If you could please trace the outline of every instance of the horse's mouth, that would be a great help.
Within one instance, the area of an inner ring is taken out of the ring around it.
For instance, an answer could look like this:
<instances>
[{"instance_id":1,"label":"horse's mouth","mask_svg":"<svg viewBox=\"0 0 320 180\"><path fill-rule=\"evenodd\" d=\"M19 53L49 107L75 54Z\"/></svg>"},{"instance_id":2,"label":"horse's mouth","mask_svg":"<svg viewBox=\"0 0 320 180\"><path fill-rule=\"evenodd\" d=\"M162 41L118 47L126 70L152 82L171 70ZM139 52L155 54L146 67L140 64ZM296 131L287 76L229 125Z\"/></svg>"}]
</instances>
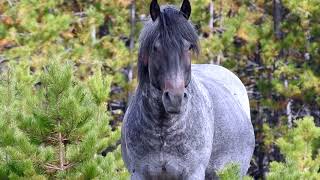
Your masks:
<instances>
[{"instance_id":1,"label":"horse's mouth","mask_svg":"<svg viewBox=\"0 0 320 180\"><path fill-rule=\"evenodd\" d=\"M181 110L179 109L166 109L166 112L170 114L180 114L181 112Z\"/></svg>"}]
</instances>

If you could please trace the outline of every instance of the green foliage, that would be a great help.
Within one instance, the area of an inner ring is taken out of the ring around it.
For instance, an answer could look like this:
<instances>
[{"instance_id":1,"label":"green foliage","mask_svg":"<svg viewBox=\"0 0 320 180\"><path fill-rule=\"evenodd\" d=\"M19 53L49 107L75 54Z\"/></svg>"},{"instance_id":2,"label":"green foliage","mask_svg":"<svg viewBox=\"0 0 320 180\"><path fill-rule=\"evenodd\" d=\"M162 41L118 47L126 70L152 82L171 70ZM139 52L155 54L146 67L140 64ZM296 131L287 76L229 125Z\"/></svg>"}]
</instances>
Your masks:
<instances>
[{"instance_id":1,"label":"green foliage","mask_svg":"<svg viewBox=\"0 0 320 180\"><path fill-rule=\"evenodd\" d=\"M115 97L110 97L111 83L123 88L130 87L126 82L120 70L129 64L130 60L129 50L121 38L129 34L130 30L127 16L129 1L69 1L51 0L47 1L29 0L19 1L0 1L0 75L1 79L0 84L0 101L0 127L7 130L0 133L0 179L18 179L22 178L33 179L63 179L67 177L71 179L109 179L113 177L117 179L126 179L128 175L121 159L120 150L117 143L120 138L120 129L119 125L111 127L112 115L106 109L108 100ZM104 157L100 155L103 150L112 147L117 147ZM2 64L2 58L9 61L9 65ZM123 99L126 94L126 89L123 94L116 98Z\"/></svg>"},{"instance_id":2,"label":"green foliage","mask_svg":"<svg viewBox=\"0 0 320 180\"><path fill-rule=\"evenodd\" d=\"M281 162L272 162L270 166L270 171L268 175L268 179L279 179L279 178L287 180L300 179L313 179L315 180L320 178L320 148L319 144L320 138L320 128L315 126L314 122L312 117L306 117L297 121L297 127L293 129L289 130L287 134L277 140L277 144L280 148L282 154L283 153L285 157L285 163Z\"/></svg>"},{"instance_id":3,"label":"green foliage","mask_svg":"<svg viewBox=\"0 0 320 180\"><path fill-rule=\"evenodd\" d=\"M121 2L117 3L112 1L101 0L93 2L65 1L57 1L53 0L47 1L35 1L23 0L10 5L5 1L0 3L0 9L4 23L0 23L0 36L6 35L2 39L5 47L9 44L15 47L4 51L3 55L9 60L19 59L29 61L35 71L49 62L52 55L58 55L66 59L74 61L79 67L77 72L79 77L83 79L87 78L92 64L100 64L112 70L107 73L121 77L116 79L115 83L123 84L124 78L119 75L119 69L127 66L130 61L129 51L126 47L125 42L119 39L129 33L129 28L127 12L126 8L129 3ZM0 51L2 45L0 42Z\"/></svg>"},{"instance_id":4,"label":"green foliage","mask_svg":"<svg viewBox=\"0 0 320 180\"><path fill-rule=\"evenodd\" d=\"M222 170L222 171L218 173L219 178L222 180L236 180L240 179L240 169L239 165L235 164L231 164L227 166Z\"/></svg>"},{"instance_id":5,"label":"green foliage","mask_svg":"<svg viewBox=\"0 0 320 180\"><path fill-rule=\"evenodd\" d=\"M222 180L237 180L241 179L240 168L238 164L230 164L228 165L224 168L224 169L219 172L218 173L219 178ZM242 177L242 179L247 180L251 180L252 178L248 176L244 176L246 177Z\"/></svg>"},{"instance_id":6,"label":"green foliage","mask_svg":"<svg viewBox=\"0 0 320 180\"><path fill-rule=\"evenodd\" d=\"M125 179L127 176L121 157L119 148L103 157L99 154L103 149L111 146L115 146L117 141L120 137L120 128L113 130L109 127L110 116L105 107L110 88L111 80L109 77L102 77L99 70L91 77L89 82L82 82L76 79L71 63L61 65L52 59L53 62L44 67L43 73L33 74L20 67L24 67L23 63L10 66L7 74L3 74L0 89L1 94L8 99L1 101L0 127L6 131L0 131L0 151L1 157L0 162L1 172L0 177L6 177L12 179L23 177L26 178L51 178L90 179L107 177L113 175L119 179ZM117 175L113 174L117 171Z\"/></svg>"}]
</instances>

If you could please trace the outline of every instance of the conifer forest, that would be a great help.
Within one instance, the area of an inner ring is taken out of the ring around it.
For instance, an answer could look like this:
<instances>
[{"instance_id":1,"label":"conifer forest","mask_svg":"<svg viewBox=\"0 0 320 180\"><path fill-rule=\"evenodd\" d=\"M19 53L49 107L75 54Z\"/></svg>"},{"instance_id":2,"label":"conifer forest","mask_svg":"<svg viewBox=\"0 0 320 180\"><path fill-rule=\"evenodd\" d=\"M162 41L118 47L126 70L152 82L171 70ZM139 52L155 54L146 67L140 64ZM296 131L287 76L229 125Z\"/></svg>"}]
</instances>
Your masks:
<instances>
[{"instance_id":1,"label":"conifer forest","mask_svg":"<svg viewBox=\"0 0 320 180\"><path fill-rule=\"evenodd\" d=\"M39 180L50 179L92 179L125 180L130 178L121 156L120 140L122 120L129 101L137 85L137 63L139 44L139 34L144 22L149 18L149 5L152 0L0 0L0 180L23 179ZM251 119L254 126L256 144L254 153L246 179L295 180L320 180L320 0L191 0L192 12L190 19L197 30L200 40L200 54L192 59L193 63L221 65L234 72L242 81L246 87L250 99ZM220 179L240 179L237 165L231 165L219 173ZM179 7L183 0L158 0L159 4L173 4Z\"/></svg>"}]
</instances>

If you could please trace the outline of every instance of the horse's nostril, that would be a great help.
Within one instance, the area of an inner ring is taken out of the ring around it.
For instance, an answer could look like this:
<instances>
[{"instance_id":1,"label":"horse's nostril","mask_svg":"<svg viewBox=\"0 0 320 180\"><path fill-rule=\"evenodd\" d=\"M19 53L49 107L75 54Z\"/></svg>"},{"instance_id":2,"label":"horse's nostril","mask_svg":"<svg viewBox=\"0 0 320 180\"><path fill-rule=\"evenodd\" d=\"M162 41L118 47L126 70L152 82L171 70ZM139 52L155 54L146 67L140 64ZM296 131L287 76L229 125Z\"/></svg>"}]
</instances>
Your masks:
<instances>
[{"instance_id":1,"label":"horse's nostril","mask_svg":"<svg viewBox=\"0 0 320 180\"><path fill-rule=\"evenodd\" d=\"M167 112L171 114L175 114L180 113L181 106L184 98L186 95L187 97L186 93L173 93L169 91L164 91L162 96L162 100L164 107Z\"/></svg>"},{"instance_id":2,"label":"horse's nostril","mask_svg":"<svg viewBox=\"0 0 320 180\"><path fill-rule=\"evenodd\" d=\"M169 93L170 92L166 91L164 93L164 98L168 100L170 99Z\"/></svg>"},{"instance_id":3,"label":"horse's nostril","mask_svg":"<svg viewBox=\"0 0 320 180\"><path fill-rule=\"evenodd\" d=\"M187 93L184 93L184 98L188 98L188 97Z\"/></svg>"}]
</instances>

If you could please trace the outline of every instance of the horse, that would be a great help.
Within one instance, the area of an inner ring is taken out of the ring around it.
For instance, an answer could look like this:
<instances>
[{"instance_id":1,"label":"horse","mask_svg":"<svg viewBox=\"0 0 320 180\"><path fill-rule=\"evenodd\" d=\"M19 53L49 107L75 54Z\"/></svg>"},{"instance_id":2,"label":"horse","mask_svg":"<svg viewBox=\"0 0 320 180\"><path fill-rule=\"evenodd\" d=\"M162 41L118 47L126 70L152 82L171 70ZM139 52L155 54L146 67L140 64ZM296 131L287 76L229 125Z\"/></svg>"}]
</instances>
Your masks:
<instances>
[{"instance_id":1,"label":"horse","mask_svg":"<svg viewBox=\"0 0 320 180\"><path fill-rule=\"evenodd\" d=\"M244 85L235 74L223 67L209 64L197 65L191 63L192 54L199 55L199 40L196 30L189 20L191 12L191 6L189 0L184 0L180 9L171 5L159 6L157 0L152 0L150 7L150 19L146 23L140 34L139 40L140 44L138 56L138 85L125 113L121 129L121 145L122 157L129 172L132 180L171 180L179 179L188 180L206 180L219 178L216 173L232 162L239 164L241 177L245 175L249 167L255 144L254 132L250 116L249 100Z\"/></svg>"}]
</instances>

